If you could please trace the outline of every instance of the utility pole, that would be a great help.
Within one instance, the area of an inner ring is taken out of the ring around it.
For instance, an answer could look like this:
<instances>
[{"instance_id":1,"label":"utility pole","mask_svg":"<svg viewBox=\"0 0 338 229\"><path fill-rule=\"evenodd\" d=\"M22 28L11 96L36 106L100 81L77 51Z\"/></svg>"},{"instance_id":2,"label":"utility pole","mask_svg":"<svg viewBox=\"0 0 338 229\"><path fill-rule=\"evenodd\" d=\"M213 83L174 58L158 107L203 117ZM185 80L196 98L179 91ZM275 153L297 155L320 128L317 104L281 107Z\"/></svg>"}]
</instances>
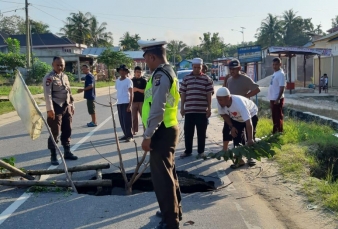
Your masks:
<instances>
[{"instance_id":1,"label":"utility pole","mask_svg":"<svg viewBox=\"0 0 338 229\"><path fill-rule=\"evenodd\" d=\"M31 40L30 39L30 26L28 12L28 0L25 0L25 5L26 21L26 49L27 65L27 69L30 69L31 65L31 61L30 44Z\"/></svg>"}]
</instances>

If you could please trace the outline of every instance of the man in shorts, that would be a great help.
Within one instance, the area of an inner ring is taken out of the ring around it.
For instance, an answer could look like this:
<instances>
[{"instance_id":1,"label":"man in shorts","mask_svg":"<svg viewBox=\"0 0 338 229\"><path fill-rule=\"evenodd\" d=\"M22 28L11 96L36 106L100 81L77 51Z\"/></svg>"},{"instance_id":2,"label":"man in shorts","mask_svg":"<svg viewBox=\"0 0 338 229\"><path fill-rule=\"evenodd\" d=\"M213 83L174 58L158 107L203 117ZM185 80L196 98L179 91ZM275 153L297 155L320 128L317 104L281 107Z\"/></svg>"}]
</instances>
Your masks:
<instances>
[{"instance_id":1,"label":"man in shorts","mask_svg":"<svg viewBox=\"0 0 338 229\"><path fill-rule=\"evenodd\" d=\"M92 121L88 123L87 124L88 127L96 127L97 125L95 109L95 105L94 103L96 95L95 92L95 78L90 71L90 69L88 65L84 64L85 65L82 65L81 69L84 74L86 74L85 80L85 84L84 89L80 89L79 88L78 93L84 92L84 97L87 101L87 104L88 112L91 116Z\"/></svg>"}]
</instances>

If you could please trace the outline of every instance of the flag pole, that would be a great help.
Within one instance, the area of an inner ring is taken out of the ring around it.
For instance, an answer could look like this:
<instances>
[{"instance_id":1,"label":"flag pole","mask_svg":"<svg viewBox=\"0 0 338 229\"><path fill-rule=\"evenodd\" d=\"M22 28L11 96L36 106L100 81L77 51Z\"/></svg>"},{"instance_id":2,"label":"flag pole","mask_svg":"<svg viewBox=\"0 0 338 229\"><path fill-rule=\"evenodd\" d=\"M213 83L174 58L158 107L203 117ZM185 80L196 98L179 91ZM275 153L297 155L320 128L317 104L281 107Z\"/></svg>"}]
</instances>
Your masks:
<instances>
[{"instance_id":1,"label":"flag pole","mask_svg":"<svg viewBox=\"0 0 338 229\"><path fill-rule=\"evenodd\" d=\"M60 149L55 141L55 140L47 122L40 110L35 101L22 76L20 72L17 72L18 75L24 86L24 87L28 94L35 108L40 116L44 122L49 133L52 141L59 154L64 165L64 168L66 176L67 179L73 189L74 192L78 193L76 188L68 172L68 169L65 161Z\"/></svg>"}]
</instances>

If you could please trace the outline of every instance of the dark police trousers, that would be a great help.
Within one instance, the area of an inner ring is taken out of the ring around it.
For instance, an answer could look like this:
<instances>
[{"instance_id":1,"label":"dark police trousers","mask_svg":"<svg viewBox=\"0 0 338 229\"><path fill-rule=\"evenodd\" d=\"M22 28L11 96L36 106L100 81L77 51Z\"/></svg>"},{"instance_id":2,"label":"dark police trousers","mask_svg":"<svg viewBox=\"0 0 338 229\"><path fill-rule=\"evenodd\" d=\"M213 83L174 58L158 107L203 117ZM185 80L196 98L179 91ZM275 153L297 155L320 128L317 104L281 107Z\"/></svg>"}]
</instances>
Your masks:
<instances>
[{"instance_id":1,"label":"dark police trousers","mask_svg":"<svg viewBox=\"0 0 338 229\"><path fill-rule=\"evenodd\" d=\"M162 221L167 224L168 228L176 228L179 223L179 214L182 214L181 200L181 196L175 165L175 149L178 142L179 130L177 126L166 128L164 124L162 123L151 139L150 164L151 173L154 190L163 216Z\"/></svg>"},{"instance_id":2,"label":"dark police trousers","mask_svg":"<svg viewBox=\"0 0 338 229\"><path fill-rule=\"evenodd\" d=\"M72 115L71 108L73 107L65 103L61 108L58 104L57 104L53 102L53 104L55 115L55 119L53 120L54 119L48 117L47 120L48 125L50 128L54 138L57 144L59 142L58 138L61 131L61 144L64 146L69 146L70 144L71 135L72 127L71 129L72 119ZM48 149L55 149L55 147L52 141L51 137L49 137L48 142Z\"/></svg>"}]
</instances>

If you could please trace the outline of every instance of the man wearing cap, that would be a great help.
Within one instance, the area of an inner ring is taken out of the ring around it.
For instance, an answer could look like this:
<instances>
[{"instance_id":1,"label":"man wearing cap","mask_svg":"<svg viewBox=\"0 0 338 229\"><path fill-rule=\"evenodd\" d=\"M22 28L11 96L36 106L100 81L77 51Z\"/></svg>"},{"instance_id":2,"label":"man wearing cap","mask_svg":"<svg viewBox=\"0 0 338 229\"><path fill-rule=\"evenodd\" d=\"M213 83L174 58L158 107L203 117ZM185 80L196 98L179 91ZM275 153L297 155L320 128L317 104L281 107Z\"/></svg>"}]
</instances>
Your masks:
<instances>
[{"instance_id":1,"label":"man wearing cap","mask_svg":"<svg viewBox=\"0 0 338 229\"><path fill-rule=\"evenodd\" d=\"M221 87L216 93L218 110L218 114L221 115L229 127L229 131L223 131L223 138L225 139L234 140L234 146L242 142L241 134L245 128L247 137L246 145L253 145L255 140L255 136L258 119L257 115L258 109L254 102L249 99L242 96L236 95L231 95L229 90L225 87ZM238 164L231 165L232 168L237 168L245 164L243 160L240 160Z\"/></svg>"},{"instance_id":2,"label":"man wearing cap","mask_svg":"<svg viewBox=\"0 0 338 229\"><path fill-rule=\"evenodd\" d=\"M185 116L184 130L185 134L185 152L181 154L181 158L187 157L192 155L193 145L193 141L195 126L197 130L198 146L198 157L200 158L204 157L205 144L206 132L208 120L211 114L211 105L212 93L214 92L212 80L206 75L202 71L203 60L200 58L193 58L192 63L193 71L188 75L184 77L180 87L181 101L181 113L182 117Z\"/></svg>"},{"instance_id":3,"label":"man wearing cap","mask_svg":"<svg viewBox=\"0 0 338 229\"><path fill-rule=\"evenodd\" d=\"M241 67L240 63L238 59L233 59L229 64L229 68L231 77L227 78L226 86L232 95L239 95L244 97L249 98L254 96L260 92L259 85L254 82L253 81L250 77L248 77L245 73L241 72ZM231 141L232 140L226 138L224 139L223 140L223 150L228 150L229 141ZM224 122L223 132L229 132L230 130L228 125L227 122ZM249 160L248 163L252 166L256 164L254 160ZM229 135L224 135L227 136ZM243 162L242 160L241 163Z\"/></svg>"},{"instance_id":4,"label":"man wearing cap","mask_svg":"<svg viewBox=\"0 0 338 229\"><path fill-rule=\"evenodd\" d=\"M96 127L97 125L95 107L95 102L94 104L95 98L95 78L90 71L90 69L88 65L87 64L83 64L81 69L84 74L86 74L85 81L85 85L83 89L78 89L78 93L84 92L84 97L87 101L87 106L88 112L91 116L92 121L88 123L87 124L88 127Z\"/></svg>"},{"instance_id":5,"label":"man wearing cap","mask_svg":"<svg viewBox=\"0 0 338 229\"><path fill-rule=\"evenodd\" d=\"M139 40L138 43L143 50L145 61L152 73L151 77L147 83L146 88L144 93L145 97L142 109L142 122L146 128L142 145L143 151L150 151L150 165L154 189L159 205L161 211L156 214L163 218L157 229L175 229L179 228L179 221L182 216L181 197L178 180L176 172L174 156L179 134L178 122L177 117L178 105L180 97L178 90L178 81L175 73L166 58L166 52L163 46L168 43L164 41L145 41Z\"/></svg>"},{"instance_id":6,"label":"man wearing cap","mask_svg":"<svg viewBox=\"0 0 338 229\"><path fill-rule=\"evenodd\" d=\"M115 86L117 93L117 107L119 118L120 123L124 136L119 140L124 140L128 142L129 142L133 141L132 126L132 121L131 110L133 99L133 84L132 80L127 77L128 73L130 72L126 65L121 65L120 67L116 69L120 76L116 81Z\"/></svg>"}]
</instances>

